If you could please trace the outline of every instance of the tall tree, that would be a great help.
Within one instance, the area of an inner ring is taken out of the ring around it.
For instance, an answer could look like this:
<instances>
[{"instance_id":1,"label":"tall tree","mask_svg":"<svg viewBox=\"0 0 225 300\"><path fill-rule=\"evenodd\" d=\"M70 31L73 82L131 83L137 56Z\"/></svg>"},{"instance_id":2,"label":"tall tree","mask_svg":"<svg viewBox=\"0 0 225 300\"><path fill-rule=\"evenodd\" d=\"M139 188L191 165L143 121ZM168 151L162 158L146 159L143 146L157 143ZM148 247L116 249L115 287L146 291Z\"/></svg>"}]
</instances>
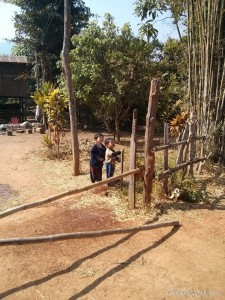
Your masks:
<instances>
[{"instance_id":1,"label":"tall tree","mask_svg":"<svg viewBox=\"0 0 225 300\"><path fill-rule=\"evenodd\" d=\"M83 30L79 36L73 36L72 41L75 49L71 51L72 69L76 95L80 100L85 101L90 105L109 130L113 121L117 139L118 141L121 122L128 114L133 106L138 103L144 103L147 98L147 95L150 79L154 69L154 64L150 64L154 54L159 43L155 42L150 44L145 41L134 36L129 25L125 24L121 30L115 26L112 15L107 14L101 28L96 22L91 22L87 28Z\"/></svg>"},{"instance_id":2,"label":"tall tree","mask_svg":"<svg viewBox=\"0 0 225 300\"><path fill-rule=\"evenodd\" d=\"M16 45L14 49L15 54L29 55L30 60L34 65L35 76L37 81L37 86L40 81L44 82L47 81L54 81L54 76L56 73L56 63L59 58L63 43L63 24L64 20L63 7L63 0L41 0L37 1L25 0L12 0L7 2L9 2L18 6L20 10L15 14L14 21L14 25L16 30L15 39L14 41ZM78 34L82 28L86 26L88 20L90 15L90 10L84 4L83 0L71 0L71 12L72 34Z\"/></svg>"},{"instance_id":3,"label":"tall tree","mask_svg":"<svg viewBox=\"0 0 225 300\"><path fill-rule=\"evenodd\" d=\"M69 53L70 49L71 27L71 0L64 0L64 37L62 54L62 58L63 72L67 90L69 101L70 123L72 142L73 165L73 173L76 177L80 174L79 165L79 151L78 132L77 128L76 105L76 99L74 93L70 63Z\"/></svg>"}]
</instances>

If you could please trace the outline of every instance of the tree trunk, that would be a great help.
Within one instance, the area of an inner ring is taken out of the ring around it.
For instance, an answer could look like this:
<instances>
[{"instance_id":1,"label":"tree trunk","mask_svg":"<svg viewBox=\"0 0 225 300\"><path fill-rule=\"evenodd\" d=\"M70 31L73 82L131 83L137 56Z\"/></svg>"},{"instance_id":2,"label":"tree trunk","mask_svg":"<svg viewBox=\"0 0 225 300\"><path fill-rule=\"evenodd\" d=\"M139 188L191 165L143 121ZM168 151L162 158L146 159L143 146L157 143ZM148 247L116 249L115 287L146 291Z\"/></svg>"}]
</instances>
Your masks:
<instances>
[{"instance_id":1,"label":"tree trunk","mask_svg":"<svg viewBox=\"0 0 225 300\"><path fill-rule=\"evenodd\" d=\"M80 174L79 165L79 151L78 132L77 127L76 104L76 100L73 87L72 76L70 65L69 52L70 48L71 28L71 0L64 0L64 37L63 44L62 57L63 73L66 85L69 101L70 126L71 130L72 143L73 165L73 175L77 176Z\"/></svg>"},{"instance_id":2,"label":"tree trunk","mask_svg":"<svg viewBox=\"0 0 225 300\"><path fill-rule=\"evenodd\" d=\"M145 141L145 171L144 176L143 199L143 206L145 207L149 204L151 203L152 184L154 176L155 155L153 151L153 142L155 123L156 114L158 101L159 89L159 81L155 79L151 81L151 83L150 92L148 106L148 111L146 117Z\"/></svg>"},{"instance_id":3,"label":"tree trunk","mask_svg":"<svg viewBox=\"0 0 225 300\"><path fill-rule=\"evenodd\" d=\"M117 119L115 119L115 139L118 144L120 141L120 133L119 124L119 120Z\"/></svg>"}]
</instances>

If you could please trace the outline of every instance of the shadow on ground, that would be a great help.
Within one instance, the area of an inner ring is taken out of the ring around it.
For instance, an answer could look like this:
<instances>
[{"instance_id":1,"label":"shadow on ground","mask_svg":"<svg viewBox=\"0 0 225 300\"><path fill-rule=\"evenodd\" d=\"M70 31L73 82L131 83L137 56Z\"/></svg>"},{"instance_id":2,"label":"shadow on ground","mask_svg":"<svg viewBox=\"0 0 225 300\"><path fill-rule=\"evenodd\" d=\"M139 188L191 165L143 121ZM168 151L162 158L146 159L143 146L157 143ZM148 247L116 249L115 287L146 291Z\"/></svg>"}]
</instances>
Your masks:
<instances>
[{"instance_id":1,"label":"shadow on ground","mask_svg":"<svg viewBox=\"0 0 225 300\"><path fill-rule=\"evenodd\" d=\"M80 267L79 266L87 260L92 259L120 245L138 233L136 231L135 233L131 233L118 241L91 254L76 261L67 268L46 276L42 278L28 282L22 285L8 290L0 294L0 299L3 299L22 290L44 283L52 279L57 277L69 273ZM121 271L127 267L136 260L142 255L151 250L159 246L172 236L178 231L180 227L176 226L171 229L168 233L159 240L153 244L146 248L136 253L127 259L124 263L117 266L111 269L103 275L96 279L90 284L83 289L78 293L69 299L80 299L78 298L87 294L94 289L105 280L115 274Z\"/></svg>"}]
</instances>

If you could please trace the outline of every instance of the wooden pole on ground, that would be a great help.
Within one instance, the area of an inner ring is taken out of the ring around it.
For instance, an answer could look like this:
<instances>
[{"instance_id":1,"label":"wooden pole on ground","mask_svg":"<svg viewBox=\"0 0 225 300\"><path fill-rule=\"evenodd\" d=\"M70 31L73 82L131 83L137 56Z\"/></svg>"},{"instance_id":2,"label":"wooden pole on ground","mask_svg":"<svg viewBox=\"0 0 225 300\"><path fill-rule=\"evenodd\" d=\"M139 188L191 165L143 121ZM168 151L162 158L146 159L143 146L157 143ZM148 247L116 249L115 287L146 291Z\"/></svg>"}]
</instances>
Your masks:
<instances>
[{"instance_id":1,"label":"wooden pole on ground","mask_svg":"<svg viewBox=\"0 0 225 300\"><path fill-rule=\"evenodd\" d=\"M32 237L20 238L16 238L0 239L0 246L12 245L19 244L19 245L24 244L38 243L51 242L63 240L73 239L88 238L98 237L100 236L116 234L124 234L132 232L136 232L141 231L155 229L163 227L177 226L181 226L181 224L177 221L170 221L172 222L167 222L159 224L144 225L136 227L130 228L120 228L104 230L83 232L67 233L58 234L47 236Z\"/></svg>"},{"instance_id":2,"label":"wooden pole on ground","mask_svg":"<svg viewBox=\"0 0 225 300\"><path fill-rule=\"evenodd\" d=\"M7 216L15 213L20 211L35 207L49 203L64 197L90 190L90 189L109 183L130 175L132 174L136 174L140 172L140 168L137 168L137 169L129 171L124 173L107 179L90 185L85 187L68 191L52 196L49 197L38 201L26 204L9 209L0 213L0 219Z\"/></svg>"},{"instance_id":3,"label":"wooden pole on ground","mask_svg":"<svg viewBox=\"0 0 225 300\"><path fill-rule=\"evenodd\" d=\"M169 125L168 123L164 123L164 145L169 145ZM167 148L165 149L164 150L164 158L163 165L164 171L168 170L168 148ZM168 177L167 175L164 179L163 184L163 193L167 195L168 195Z\"/></svg>"},{"instance_id":4,"label":"wooden pole on ground","mask_svg":"<svg viewBox=\"0 0 225 300\"><path fill-rule=\"evenodd\" d=\"M159 81L155 79L151 81L151 83L150 92L148 106L148 110L146 118L145 144L145 170L144 177L143 200L143 206L145 206L151 202L152 183L154 175L154 171L155 155L153 149L153 142L154 132L156 113L158 100L159 88Z\"/></svg>"},{"instance_id":5,"label":"wooden pole on ground","mask_svg":"<svg viewBox=\"0 0 225 300\"><path fill-rule=\"evenodd\" d=\"M133 112L132 131L130 147L130 153L129 170L132 170L136 168L136 148L137 150L136 139L137 121L137 110L136 108ZM133 174L129 176L128 199L128 208L130 209L134 209L135 207L135 178L134 174Z\"/></svg>"}]
</instances>

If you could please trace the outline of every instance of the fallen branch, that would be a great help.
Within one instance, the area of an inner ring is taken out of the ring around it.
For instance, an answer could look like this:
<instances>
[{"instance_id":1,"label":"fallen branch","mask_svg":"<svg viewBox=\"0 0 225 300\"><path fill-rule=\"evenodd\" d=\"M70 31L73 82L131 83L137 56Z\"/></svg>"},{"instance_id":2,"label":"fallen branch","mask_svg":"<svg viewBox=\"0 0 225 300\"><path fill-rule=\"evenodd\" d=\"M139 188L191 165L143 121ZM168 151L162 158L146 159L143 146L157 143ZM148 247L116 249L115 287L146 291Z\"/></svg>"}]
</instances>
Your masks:
<instances>
[{"instance_id":1,"label":"fallen branch","mask_svg":"<svg viewBox=\"0 0 225 300\"><path fill-rule=\"evenodd\" d=\"M137 169L132 170L105 180L98 182L82 188L72 190L55 195L38 201L26 204L9 209L0 213L0 219L7 216L15 213L20 211L35 207L46 204L64 197L84 192L96 187L115 181L122 178L130 175L139 173L142 170L139 168L135 168Z\"/></svg>"},{"instance_id":2,"label":"fallen branch","mask_svg":"<svg viewBox=\"0 0 225 300\"><path fill-rule=\"evenodd\" d=\"M102 236L106 235L119 234L124 234L132 232L136 232L141 231L155 229L163 227L177 226L181 226L181 224L177 221L173 221L169 222L161 223L158 224L144 225L136 227L130 228L121 228L104 230L96 231L78 232L74 233L66 233L58 234L47 236L32 237L18 238L14 238L0 239L0 246L24 244L38 243L53 242L63 240L71 239L90 238Z\"/></svg>"}]
</instances>

